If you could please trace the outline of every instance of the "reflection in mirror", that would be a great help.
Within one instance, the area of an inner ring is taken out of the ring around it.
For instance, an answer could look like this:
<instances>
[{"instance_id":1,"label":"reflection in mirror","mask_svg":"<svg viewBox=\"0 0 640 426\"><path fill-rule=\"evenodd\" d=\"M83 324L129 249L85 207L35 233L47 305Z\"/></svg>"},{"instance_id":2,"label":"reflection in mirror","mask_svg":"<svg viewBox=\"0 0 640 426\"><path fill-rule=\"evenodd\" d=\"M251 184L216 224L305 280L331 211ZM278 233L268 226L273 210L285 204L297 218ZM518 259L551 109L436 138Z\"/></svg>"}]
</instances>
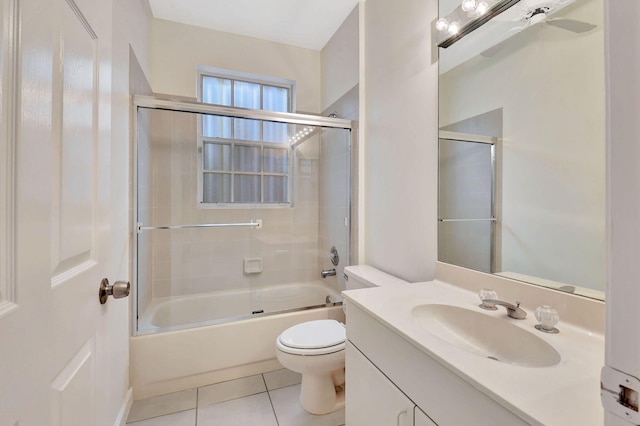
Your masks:
<instances>
[{"instance_id":1,"label":"reflection in mirror","mask_svg":"<svg viewBox=\"0 0 640 426\"><path fill-rule=\"evenodd\" d=\"M495 146L496 138L491 138L441 131L439 141L439 176L438 211L439 215L438 248L438 257L440 261L485 272L492 272L496 270L495 225Z\"/></svg>"},{"instance_id":2,"label":"reflection in mirror","mask_svg":"<svg viewBox=\"0 0 640 426\"><path fill-rule=\"evenodd\" d=\"M513 21L513 15L544 3L561 3L557 1L523 0L511 9L509 33L483 40L483 31L489 31L494 20L503 27L504 13L447 49L440 49L440 174L439 219L462 219L439 222L439 260L462 266L600 299L604 299L605 271L605 129L603 0L576 0L533 22ZM494 165L490 153L482 153L480 141L494 137Z\"/></svg>"}]
</instances>

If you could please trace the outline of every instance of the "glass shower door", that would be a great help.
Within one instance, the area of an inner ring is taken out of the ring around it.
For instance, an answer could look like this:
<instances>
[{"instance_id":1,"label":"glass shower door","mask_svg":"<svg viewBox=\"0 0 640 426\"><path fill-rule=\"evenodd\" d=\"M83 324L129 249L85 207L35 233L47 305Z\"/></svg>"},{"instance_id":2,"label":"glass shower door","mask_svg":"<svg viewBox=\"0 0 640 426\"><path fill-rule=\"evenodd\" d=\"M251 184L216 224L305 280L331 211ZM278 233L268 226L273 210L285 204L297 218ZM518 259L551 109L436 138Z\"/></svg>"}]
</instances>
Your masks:
<instances>
[{"instance_id":1,"label":"glass shower door","mask_svg":"<svg viewBox=\"0 0 640 426\"><path fill-rule=\"evenodd\" d=\"M324 305L329 292L339 293L343 279L341 270L349 262L350 198L350 130L306 125L289 125L289 139L288 166L291 180L289 205L254 205L256 213L263 221L263 228L252 230L251 258L261 265L261 270L250 276L252 313L272 313ZM339 264L335 267L329 260L329 252L334 245L340 254ZM266 169L274 161L272 152L266 152L262 160ZM321 271L336 269L336 274L322 278ZM263 191L272 191L273 187L265 187ZM270 173L281 171L270 169ZM277 185L276 192L283 186ZM331 299L337 298L334 294Z\"/></svg>"},{"instance_id":2,"label":"glass shower door","mask_svg":"<svg viewBox=\"0 0 640 426\"><path fill-rule=\"evenodd\" d=\"M335 275L329 275L322 281L338 292L346 289L343 271L345 266L350 265L351 253L351 211L352 189L351 163L352 159L351 142L352 133L343 129L323 129L321 145L320 182L320 234L319 255L321 271L331 271L335 269ZM331 252L334 247L337 259Z\"/></svg>"},{"instance_id":3,"label":"glass shower door","mask_svg":"<svg viewBox=\"0 0 640 426\"><path fill-rule=\"evenodd\" d=\"M260 111L242 110L145 98L139 100L136 121L137 136L135 154L135 260L136 334L154 333L239 320L263 314L308 308L326 304L328 294L334 302L342 289L342 268L349 262L350 202L350 122L331 118L289 115ZM334 267L329 261L329 251L334 245L340 254L340 263ZM335 270L323 280L320 272Z\"/></svg>"},{"instance_id":4,"label":"glass shower door","mask_svg":"<svg viewBox=\"0 0 640 426\"><path fill-rule=\"evenodd\" d=\"M226 170L230 165L227 141L223 138L200 131L201 122L208 120L224 124L228 117L202 116L196 113L148 108L138 108L137 123L136 176L136 272L137 334L150 333L214 323L251 313L250 281L243 271L243 259L251 258L251 229L257 227L252 209L232 209L224 207L225 199L230 193Z\"/></svg>"}]
</instances>

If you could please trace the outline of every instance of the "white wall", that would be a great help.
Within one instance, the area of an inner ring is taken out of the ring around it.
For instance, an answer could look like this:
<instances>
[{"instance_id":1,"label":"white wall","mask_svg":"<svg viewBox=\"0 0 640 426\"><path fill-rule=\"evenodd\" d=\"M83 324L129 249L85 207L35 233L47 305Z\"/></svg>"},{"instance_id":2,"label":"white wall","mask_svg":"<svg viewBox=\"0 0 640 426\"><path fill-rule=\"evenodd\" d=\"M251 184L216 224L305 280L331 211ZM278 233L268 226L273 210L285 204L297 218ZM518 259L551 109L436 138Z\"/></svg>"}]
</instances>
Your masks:
<instances>
[{"instance_id":1,"label":"white wall","mask_svg":"<svg viewBox=\"0 0 640 426\"><path fill-rule=\"evenodd\" d=\"M201 65L288 79L296 81L296 110L302 112L320 113L320 52L228 33L158 19L154 19L152 30L152 70L151 84L154 92L196 98L196 66Z\"/></svg>"},{"instance_id":2,"label":"white wall","mask_svg":"<svg viewBox=\"0 0 640 426\"><path fill-rule=\"evenodd\" d=\"M345 284L342 272L344 267L358 262L357 254L357 215L350 214L349 207L353 209L357 208L357 188L353 184L357 179L357 170L353 160L357 158L357 146L351 146L350 153L352 157L351 164L345 162L349 154L346 134L341 131L325 131L321 150L320 223L320 243L319 252L321 269L330 269L334 267L328 259L327 250L335 245L340 255L340 261L336 268L337 276L325 278L327 283L339 289L344 289ZM359 7L356 6L321 51L322 116L336 113L340 119L359 120L358 99L359 61ZM351 237L345 234L344 217L350 217ZM347 173L351 167L351 186L350 188ZM348 253L349 239L351 247Z\"/></svg>"},{"instance_id":3,"label":"white wall","mask_svg":"<svg viewBox=\"0 0 640 426\"><path fill-rule=\"evenodd\" d=\"M359 9L357 5L321 51L321 99L322 111L335 102L358 83L359 77Z\"/></svg>"},{"instance_id":4,"label":"white wall","mask_svg":"<svg viewBox=\"0 0 640 426\"><path fill-rule=\"evenodd\" d=\"M364 262L409 281L424 281L434 278L436 257L437 181L437 64L431 62L431 23L437 14L437 2L429 0L406 0L400 6L396 3L383 0L365 0L364 5L364 28L360 27L360 36L364 38L364 68L360 102L367 107L360 110L364 132L364 204Z\"/></svg>"},{"instance_id":5,"label":"white wall","mask_svg":"<svg viewBox=\"0 0 640 426\"><path fill-rule=\"evenodd\" d=\"M150 64L150 33L151 13L146 0L114 0L113 5L112 99L111 122L112 141L111 148L111 202L112 208L111 255L113 279L122 280L131 280L130 253L131 240L130 225L130 131L129 67L130 49L134 50L142 67L148 75ZM106 325L109 336L109 352L111 356L102 367L110 371L110 388L105 391L104 403L108 405L108 413L119 413L130 386L129 377L129 363L130 309L134 298L129 296L129 303L108 303L109 319Z\"/></svg>"},{"instance_id":6,"label":"white wall","mask_svg":"<svg viewBox=\"0 0 640 426\"><path fill-rule=\"evenodd\" d=\"M548 25L533 28L517 37L493 58L477 57L441 76L440 124L447 125L499 108L503 109L502 173L502 212L498 211L502 236L502 270L602 290L605 282L605 255L604 66L602 0L585 0L569 6L557 15L596 24L597 28L587 33L577 34Z\"/></svg>"}]
</instances>

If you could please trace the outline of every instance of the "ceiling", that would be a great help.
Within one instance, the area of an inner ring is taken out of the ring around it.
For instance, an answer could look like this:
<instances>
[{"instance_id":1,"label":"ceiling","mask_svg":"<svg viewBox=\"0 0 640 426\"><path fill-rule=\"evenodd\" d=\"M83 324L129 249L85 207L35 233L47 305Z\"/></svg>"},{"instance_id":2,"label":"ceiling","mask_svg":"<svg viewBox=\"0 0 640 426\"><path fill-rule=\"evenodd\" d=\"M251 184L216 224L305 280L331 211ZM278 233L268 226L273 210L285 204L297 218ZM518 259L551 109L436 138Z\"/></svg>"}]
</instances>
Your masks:
<instances>
[{"instance_id":1,"label":"ceiling","mask_svg":"<svg viewBox=\"0 0 640 426\"><path fill-rule=\"evenodd\" d=\"M192 0L148 0L154 17L177 22L286 44L319 51L323 48L345 19L358 3L358 0Z\"/></svg>"}]
</instances>

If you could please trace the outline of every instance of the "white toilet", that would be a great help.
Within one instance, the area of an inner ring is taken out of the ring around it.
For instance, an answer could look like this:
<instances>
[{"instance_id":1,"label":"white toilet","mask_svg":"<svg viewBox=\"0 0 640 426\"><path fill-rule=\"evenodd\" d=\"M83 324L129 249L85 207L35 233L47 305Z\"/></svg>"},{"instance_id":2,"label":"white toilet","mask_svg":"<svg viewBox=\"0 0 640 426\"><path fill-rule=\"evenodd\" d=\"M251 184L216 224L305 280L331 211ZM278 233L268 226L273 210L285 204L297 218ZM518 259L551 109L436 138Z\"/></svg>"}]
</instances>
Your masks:
<instances>
[{"instance_id":1,"label":"white toilet","mask_svg":"<svg viewBox=\"0 0 640 426\"><path fill-rule=\"evenodd\" d=\"M318 415L326 414L343 408L345 400L344 389L345 345L346 331L343 323L329 319L300 323L285 330L276 340L276 355L281 364L288 369L302 374L300 402L307 412ZM367 265L344 267L347 290L369 287L402 285L408 283Z\"/></svg>"}]
</instances>

